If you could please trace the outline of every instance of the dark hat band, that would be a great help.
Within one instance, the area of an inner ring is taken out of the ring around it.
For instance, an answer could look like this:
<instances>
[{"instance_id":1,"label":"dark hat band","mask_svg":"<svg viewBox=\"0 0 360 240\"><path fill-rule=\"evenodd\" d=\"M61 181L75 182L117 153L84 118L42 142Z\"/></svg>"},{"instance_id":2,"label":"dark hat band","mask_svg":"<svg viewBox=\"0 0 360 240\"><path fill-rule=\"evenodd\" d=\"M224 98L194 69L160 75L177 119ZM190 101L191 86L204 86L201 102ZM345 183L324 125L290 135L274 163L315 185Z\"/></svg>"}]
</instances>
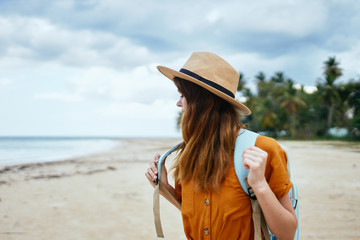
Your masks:
<instances>
[{"instance_id":1,"label":"dark hat band","mask_svg":"<svg viewBox=\"0 0 360 240\"><path fill-rule=\"evenodd\" d=\"M211 81L202 77L195 73L186 69L182 68L181 67L180 72L190 76L212 87L233 98L235 98L234 94L232 92L218 84Z\"/></svg>"}]
</instances>

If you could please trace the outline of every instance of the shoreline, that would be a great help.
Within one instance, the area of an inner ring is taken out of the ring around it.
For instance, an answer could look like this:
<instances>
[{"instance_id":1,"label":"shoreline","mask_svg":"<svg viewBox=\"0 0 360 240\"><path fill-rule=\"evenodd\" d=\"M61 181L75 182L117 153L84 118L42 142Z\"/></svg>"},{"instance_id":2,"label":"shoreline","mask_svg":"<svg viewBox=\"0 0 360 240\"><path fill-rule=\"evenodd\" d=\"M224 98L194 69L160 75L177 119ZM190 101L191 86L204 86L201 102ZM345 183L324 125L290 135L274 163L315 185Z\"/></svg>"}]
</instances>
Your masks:
<instances>
[{"instance_id":1,"label":"shoreline","mask_svg":"<svg viewBox=\"0 0 360 240\"><path fill-rule=\"evenodd\" d=\"M0 167L26 164L50 162L61 161L104 152L108 151L122 144L122 140L98 138L74 137L4 137L0 139Z\"/></svg>"},{"instance_id":2,"label":"shoreline","mask_svg":"<svg viewBox=\"0 0 360 240\"><path fill-rule=\"evenodd\" d=\"M131 139L120 147L107 152L62 161L20 165L5 171L0 166L0 218L0 239L10 240L65 239L107 239L111 240L126 239L157 239L153 223L152 206L152 197L153 191L144 175L150 161L156 152L161 154L181 140L178 139ZM299 188L300 234L302 240L323 239L345 239L354 240L360 238L360 203L355 199L360 199L360 148L323 142L285 141L280 141L289 149L292 174ZM166 239L176 240L185 239L180 212L163 198L161 198L161 218Z\"/></svg>"},{"instance_id":3,"label":"shoreline","mask_svg":"<svg viewBox=\"0 0 360 240\"><path fill-rule=\"evenodd\" d=\"M151 158L150 155L146 156L146 157L139 153L136 153L137 149L141 152L143 144L133 145L133 143L146 143L153 142L154 150L156 150L156 142L161 142L161 144L168 142L170 149L172 143L178 143L180 140L176 138L130 138L128 139L121 139L117 140L118 143L112 148L95 153L85 154L81 156L62 159L63 160L44 161L7 164L0 164L0 185L9 183L20 180L26 180L46 178L49 179L54 178L58 178L80 174L90 174L108 171L112 171L116 170L116 166L122 163L148 162ZM167 151L167 147L160 147L159 150ZM8 180L4 180L9 175L15 176ZM130 156L133 160L129 160ZM161 154L164 152L158 152Z\"/></svg>"},{"instance_id":4,"label":"shoreline","mask_svg":"<svg viewBox=\"0 0 360 240\"><path fill-rule=\"evenodd\" d=\"M34 154L29 157L35 160L8 160L2 161L3 155L0 159L0 169L4 167L8 167L18 165L36 164L50 162L58 162L87 157L87 156L96 155L109 152L115 149L120 147L124 142L135 141L143 141L141 140L149 141L156 140L165 141L169 140L170 142L174 140L180 140L176 137L110 137L99 137L69 136L4 136L0 136L0 149L2 146L2 141L18 141L22 142L24 141L28 144L32 142L26 142L26 140L39 140L45 142L56 142L67 141L111 141L112 143L102 147L94 151L94 150L89 151L88 149L84 150L73 151L72 154L74 155L69 155L68 150L62 150L60 156L53 157L53 156L38 154L34 158ZM25 147L23 151L23 145L15 146L10 145L10 148L16 146L17 149L12 152L25 151L31 151L31 149L29 150ZM40 145L35 147L47 148L47 146ZM75 149L79 146L72 146L72 149ZM93 142L90 146L90 149L94 144ZM5 149L9 146L5 145L4 147ZM26 159L25 154L22 158ZM56 144L52 146L58 147ZM85 148L82 145L81 148Z\"/></svg>"}]
</instances>

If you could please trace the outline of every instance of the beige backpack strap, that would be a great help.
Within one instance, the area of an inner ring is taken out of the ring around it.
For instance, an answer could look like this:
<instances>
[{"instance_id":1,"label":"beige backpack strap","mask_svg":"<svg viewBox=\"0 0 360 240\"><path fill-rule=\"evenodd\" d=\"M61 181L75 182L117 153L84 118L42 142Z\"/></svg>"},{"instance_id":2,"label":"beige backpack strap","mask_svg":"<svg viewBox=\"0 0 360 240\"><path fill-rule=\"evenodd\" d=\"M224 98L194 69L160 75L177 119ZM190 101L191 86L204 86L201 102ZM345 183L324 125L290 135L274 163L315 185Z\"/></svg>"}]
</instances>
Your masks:
<instances>
[{"instance_id":1,"label":"beige backpack strap","mask_svg":"<svg viewBox=\"0 0 360 240\"><path fill-rule=\"evenodd\" d=\"M174 151L178 150L179 146L183 143L179 143L162 155L160 157L158 163L155 163L156 166L158 170L158 180L155 181L155 186L153 196L153 206L154 220L157 236L160 238L164 238L164 235L162 229L160 217L160 201L159 196L160 194L164 196L167 200L180 210L181 210L181 205L177 200L167 189L160 181L161 173L161 167L165 160L167 156L171 154Z\"/></svg>"},{"instance_id":2,"label":"beige backpack strap","mask_svg":"<svg viewBox=\"0 0 360 240\"><path fill-rule=\"evenodd\" d=\"M181 211L181 205L179 201L172 195L164 185L160 182L159 191L162 196L163 196L179 210Z\"/></svg>"},{"instance_id":3,"label":"beige backpack strap","mask_svg":"<svg viewBox=\"0 0 360 240\"><path fill-rule=\"evenodd\" d=\"M158 239L159 238L164 238L164 234L163 234L161 222L160 217L160 201L159 197L160 193L171 203L177 208L181 211L181 205L177 200L167 189L159 180L156 185L155 185L153 197L153 207L154 219L155 227Z\"/></svg>"},{"instance_id":4,"label":"beige backpack strap","mask_svg":"<svg viewBox=\"0 0 360 240\"><path fill-rule=\"evenodd\" d=\"M160 215L160 206L159 191L160 181L159 184L156 184L154 189L153 198L153 207L154 219L155 227L158 239L159 238L164 238L164 236L161 224Z\"/></svg>"},{"instance_id":5,"label":"beige backpack strap","mask_svg":"<svg viewBox=\"0 0 360 240\"><path fill-rule=\"evenodd\" d=\"M261 216L260 212L261 210L257 200L255 200L251 199L252 211L252 215L254 227L254 240L262 240L261 235Z\"/></svg>"},{"instance_id":6,"label":"beige backpack strap","mask_svg":"<svg viewBox=\"0 0 360 240\"><path fill-rule=\"evenodd\" d=\"M266 240L268 240L271 238L270 237L264 217L259 204L257 200L253 199L249 199L251 200L252 209L252 213L254 228L254 240L262 240L262 233L263 233Z\"/></svg>"}]
</instances>

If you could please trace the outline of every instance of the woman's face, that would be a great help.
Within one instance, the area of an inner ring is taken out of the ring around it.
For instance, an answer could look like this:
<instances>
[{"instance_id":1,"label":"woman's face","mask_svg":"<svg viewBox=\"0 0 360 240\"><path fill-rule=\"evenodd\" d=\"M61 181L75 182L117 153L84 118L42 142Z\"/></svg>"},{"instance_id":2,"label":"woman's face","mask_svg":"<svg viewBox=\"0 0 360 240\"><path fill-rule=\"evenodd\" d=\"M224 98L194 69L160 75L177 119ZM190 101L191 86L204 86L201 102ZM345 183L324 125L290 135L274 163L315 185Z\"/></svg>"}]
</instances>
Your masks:
<instances>
[{"instance_id":1,"label":"woman's face","mask_svg":"<svg viewBox=\"0 0 360 240\"><path fill-rule=\"evenodd\" d=\"M184 112L186 108L187 104L185 97L183 96L181 92L178 93L180 93L180 97L176 105L181 108L181 111Z\"/></svg>"}]
</instances>

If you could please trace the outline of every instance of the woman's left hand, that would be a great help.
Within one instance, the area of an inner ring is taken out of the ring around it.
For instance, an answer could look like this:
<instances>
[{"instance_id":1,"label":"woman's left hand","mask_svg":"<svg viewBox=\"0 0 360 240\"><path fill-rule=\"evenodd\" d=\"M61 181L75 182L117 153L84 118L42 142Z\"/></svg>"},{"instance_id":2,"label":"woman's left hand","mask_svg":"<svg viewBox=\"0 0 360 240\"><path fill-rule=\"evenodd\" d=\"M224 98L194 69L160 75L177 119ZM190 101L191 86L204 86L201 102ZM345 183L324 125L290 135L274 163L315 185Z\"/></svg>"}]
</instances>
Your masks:
<instances>
[{"instance_id":1,"label":"woman's left hand","mask_svg":"<svg viewBox=\"0 0 360 240\"><path fill-rule=\"evenodd\" d=\"M253 189L255 191L266 183L265 175L265 171L268 154L266 152L259 148L255 146L252 146L244 150L242 157L243 157L243 164L245 168L249 170L248 176L247 179L248 183Z\"/></svg>"}]
</instances>

